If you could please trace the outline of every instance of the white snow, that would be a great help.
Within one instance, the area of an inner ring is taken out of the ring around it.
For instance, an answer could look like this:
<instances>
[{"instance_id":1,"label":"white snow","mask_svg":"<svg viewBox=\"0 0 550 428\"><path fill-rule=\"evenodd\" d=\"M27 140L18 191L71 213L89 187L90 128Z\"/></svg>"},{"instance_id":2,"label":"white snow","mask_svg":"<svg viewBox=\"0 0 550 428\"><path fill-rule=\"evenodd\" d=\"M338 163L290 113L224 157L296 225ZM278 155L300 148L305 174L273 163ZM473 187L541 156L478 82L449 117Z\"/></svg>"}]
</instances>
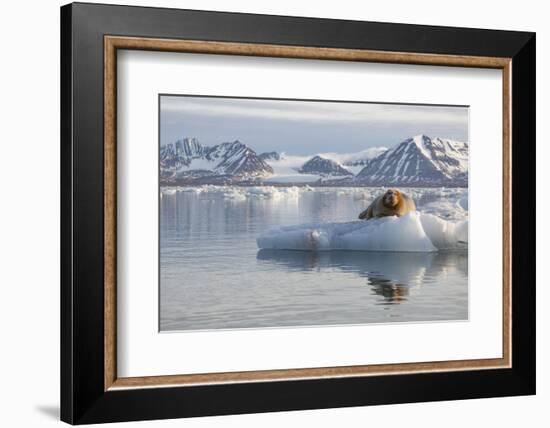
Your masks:
<instances>
[{"instance_id":1,"label":"white snow","mask_svg":"<svg viewBox=\"0 0 550 428\"><path fill-rule=\"evenodd\" d=\"M352 174L357 175L361 170L365 168L365 165L342 165L342 167L346 169L352 173Z\"/></svg>"},{"instance_id":2,"label":"white snow","mask_svg":"<svg viewBox=\"0 0 550 428\"><path fill-rule=\"evenodd\" d=\"M346 167L345 163L372 159L387 151L389 149L385 147L372 147L358 152L350 153L344 153L328 152L316 154L319 156L323 157L323 158L332 160Z\"/></svg>"},{"instance_id":3,"label":"white snow","mask_svg":"<svg viewBox=\"0 0 550 428\"><path fill-rule=\"evenodd\" d=\"M264 181L274 183L300 183L315 182L323 178L321 175L313 174L304 174L298 172L303 165L315 156L319 156L336 162L344 168L356 175L364 168L364 165L345 165L345 163L371 159L388 150L386 147L374 147L354 153L340 153L330 152L304 156L296 155L289 155L281 152L279 160L266 159L265 161L272 167L274 173Z\"/></svg>"},{"instance_id":4,"label":"white snow","mask_svg":"<svg viewBox=\"0 0 550 428\"><path fill-rule=\"evenodd\" d=\"M364 174L362 178L368 178L372 180L382 180L389 182L412 183L416 182L436 180L435 178L429 178L432 170L439 171L442 176L451 181L456 179L460 182L467 180L468 166L468 143L445 139L437 137L433 138L421 134L408 139L399 144L372 161L368 177ZM417 172L412 174L409 170L409 165L413 166ZM423 178L423 174L428 174L428 177ZM442 178L438 178L441 182L446 181Z\"/></svg>"},{"instance_id":5,"label":"white snow","mask_svg":"<svg viewBox=\"0 0 550 428\"><path fill-rule=\"evenodd\" d=\"M300 183L314 182L322 178L318 175L308 174L302 174L298 172L302 165L307 162L310 158L309 156L297 156L287 155L283 153L281 156L280 160L265 160L273 169L273 174L265 180L266 182L289 183L295 182Z\"/></svg>"},{"instance_id":6,"label":"white snow","mask_svg":"<svg viewBox=\"0 0 550 428\"><path fill-rule=\"evenodd\" d=\"M197 170L215 170L217 163L216 161L209 160L205 158L193 158L188 166L184 165L180 166L177 171L179 172Z\"/></svg>"},{"instance_id":7,"label":"white snow","mask_svg":"<svg viewBox=\"0 0 550 428\"><path fill-rule=\"evenodd\" d=\"M426 147L424 141L424 135L420 134L413 137L413 141L419 149L424 156L428 159L432 159L430 152Z\"/></svg>"},{"instance_id":8,"label":"white snow","mask_svg":"<svg viewBox=\"0 0 550 428\"><path fill-rule=\"evenodd\" d=\"M453 140L440 138L436 138L433 140L444 146L446 152L456 160L458 161L459 165L450 169L452 173L461 172L467 172L469 167L468 145L467 143Z\"/></svg>"}]
</instances>

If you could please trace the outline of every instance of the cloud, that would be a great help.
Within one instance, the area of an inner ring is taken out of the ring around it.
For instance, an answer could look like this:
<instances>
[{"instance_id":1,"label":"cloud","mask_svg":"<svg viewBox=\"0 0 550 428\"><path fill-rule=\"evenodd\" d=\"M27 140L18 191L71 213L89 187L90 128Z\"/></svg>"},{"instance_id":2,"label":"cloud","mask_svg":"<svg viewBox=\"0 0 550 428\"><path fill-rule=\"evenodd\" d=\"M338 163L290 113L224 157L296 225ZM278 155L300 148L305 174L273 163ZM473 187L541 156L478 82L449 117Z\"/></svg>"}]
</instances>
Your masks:
<instances>
[{"instance_id":1,"label":"cloud","mask_svg":"<svg viewBox=\"0 0 550 428\"><path fill-rule=\"evenodd\" d=\"M468 109L464 107L430 106L422 105L385 104L345 102L316 102L276 100L238 99L232 98L161 96L161 112L185 115L222 118L261 119L269 119L279 121L322 123L330 122L371 124L381 126L394 126L398 124L434 124L452 126L462 125L467 127L468 119Z\"/></svg>"}]
</instances>

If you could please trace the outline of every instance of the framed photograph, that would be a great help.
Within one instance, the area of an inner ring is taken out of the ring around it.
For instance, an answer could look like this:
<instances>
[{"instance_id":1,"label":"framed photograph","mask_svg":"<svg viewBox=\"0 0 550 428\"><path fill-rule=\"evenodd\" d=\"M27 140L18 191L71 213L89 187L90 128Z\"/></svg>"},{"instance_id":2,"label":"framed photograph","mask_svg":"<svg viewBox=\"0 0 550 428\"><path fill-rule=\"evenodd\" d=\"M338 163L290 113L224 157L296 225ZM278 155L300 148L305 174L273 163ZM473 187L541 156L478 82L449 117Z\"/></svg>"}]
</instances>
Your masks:
<instances>
[{"instance_id":1,"label":"framed photograph","mask_svg":"<svg viewBox=\"0 0 550 428\"><path fill-rule=\"evenodd\" d=\"M61 418L75 424L535 394L535 37L533 33L75 3L61 8L61 224Z\"/></svg>"}]
</instances>

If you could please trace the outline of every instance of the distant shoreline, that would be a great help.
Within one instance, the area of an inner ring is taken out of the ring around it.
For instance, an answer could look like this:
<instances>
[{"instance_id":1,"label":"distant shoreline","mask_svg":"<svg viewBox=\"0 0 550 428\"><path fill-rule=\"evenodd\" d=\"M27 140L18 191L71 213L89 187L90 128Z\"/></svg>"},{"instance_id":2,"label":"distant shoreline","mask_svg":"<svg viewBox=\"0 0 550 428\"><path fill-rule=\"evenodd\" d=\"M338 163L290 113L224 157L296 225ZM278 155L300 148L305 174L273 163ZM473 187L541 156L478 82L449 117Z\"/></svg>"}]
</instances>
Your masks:
<instances>
[{"instance_id":1,"label":"distant shoreline","mask_svg":"<svg viewBox=\"0 0 550 428\"><path fill-rule=\"evenodd\" d=\"M318 183L314 182L306 183L301 182L295 183L267 183L263 182L259 183L253 183L249 182L245 183L182 183L167 182L159 181L159 188L166 187L188 187L217 186L251 187L261 186L262 187L301 187L324 188L335 187L370 188L374 188L378 187L383 188L391 187L408 188L445 188L468 189L470 186L442 185L423 185L401 184L367 185L363 185L355 183L337 184L339 183Z\"/></svg>"}]
</instances>

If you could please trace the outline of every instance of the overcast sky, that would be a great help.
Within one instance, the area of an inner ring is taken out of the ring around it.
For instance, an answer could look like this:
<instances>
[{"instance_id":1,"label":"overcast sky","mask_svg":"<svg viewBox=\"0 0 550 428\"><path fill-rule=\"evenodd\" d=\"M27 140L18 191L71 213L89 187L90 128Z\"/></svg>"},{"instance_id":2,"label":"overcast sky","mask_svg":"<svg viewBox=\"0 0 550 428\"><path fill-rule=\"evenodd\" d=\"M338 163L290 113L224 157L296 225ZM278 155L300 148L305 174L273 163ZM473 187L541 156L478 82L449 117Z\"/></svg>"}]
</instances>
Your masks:
<instances>
[{"instance_id":1,"label":"overcast sky","mask_svg":"<svg viewBox=\"0 0 550 428\"><path fill-rule=\"evenodd\" d=\"M203 145L213 145L228 141L240 140L259 153L272 150L289 154L304 155L322 152L346 153L359 151L372 147L391 147L411 136L421 134L468 141L468 107L451 107L391 104L267 100L178 96L161 96L161 145L172 142L184 137L196 137Z\"/></svg>"}]
</instances>

